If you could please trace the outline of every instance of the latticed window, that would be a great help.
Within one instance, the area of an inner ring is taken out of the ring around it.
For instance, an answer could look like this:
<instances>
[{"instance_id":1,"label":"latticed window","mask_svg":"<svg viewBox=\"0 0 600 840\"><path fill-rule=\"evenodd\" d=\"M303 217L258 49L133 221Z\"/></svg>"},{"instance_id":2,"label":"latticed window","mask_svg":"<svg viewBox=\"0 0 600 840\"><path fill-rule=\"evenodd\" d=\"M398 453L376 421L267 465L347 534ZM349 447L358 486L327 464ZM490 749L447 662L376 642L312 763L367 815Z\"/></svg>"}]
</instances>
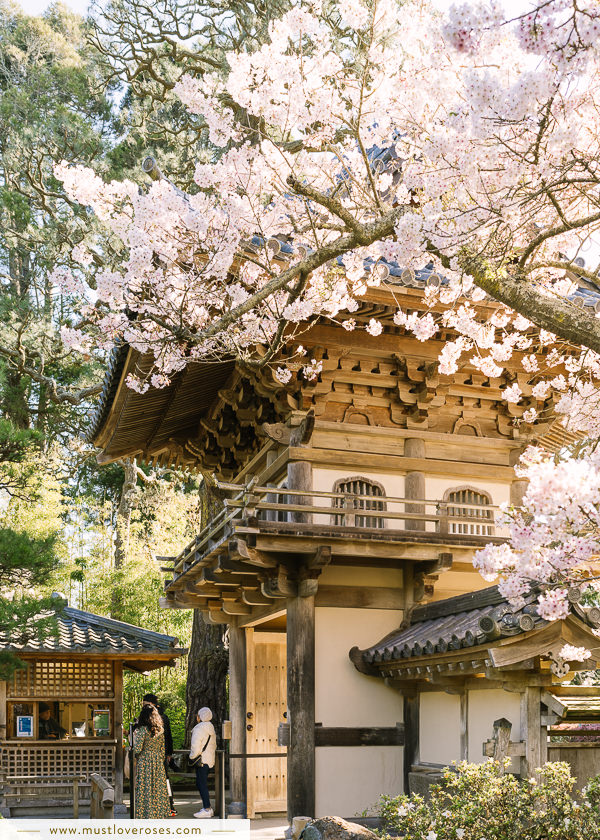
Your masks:
<instances>
[{"instance_id":1,"label":"latticed window","mask_svg":"<svg viewBox=\"0 0 600 840\"><path fill-rule=\"evenodd\" d=\"M337 481L334 486L334 492L345 496L333 499L333 507L343 509L345 513L333 515L333 524L350 527L385 528L385 518L381 516L372 516L356 513L356 511L386 511L385 494L383 485L359 476L344 479Z\"/></svg>"},{"instance_id":2,"label":"latticed window","mask_svg":"<svg viewBox=\"0 0 600 840\"><path fill-rule=\"evenodd\" d=\"M16 698L40 698L44 700L50 697L56 697L61 699L79 697L94 698L113 697L113 667L111 662L99 661L48 660L44 661L36 660L26 662L26 668L16 671L8 687L8 696Z\"/></svg>"},{"instance_id":3,"label":"latticed window","mask_svg":"<svg viewBox=\"0 0 600 840\"><path fill-rule=\"evenodd\" d=\"M485 536L494 536L494 514L491 508L491 500L488 494L471 488L458 488L449 491L444 495L445 511L448 518L448 533L455 534Z\"/></svg>"}]
</instances>

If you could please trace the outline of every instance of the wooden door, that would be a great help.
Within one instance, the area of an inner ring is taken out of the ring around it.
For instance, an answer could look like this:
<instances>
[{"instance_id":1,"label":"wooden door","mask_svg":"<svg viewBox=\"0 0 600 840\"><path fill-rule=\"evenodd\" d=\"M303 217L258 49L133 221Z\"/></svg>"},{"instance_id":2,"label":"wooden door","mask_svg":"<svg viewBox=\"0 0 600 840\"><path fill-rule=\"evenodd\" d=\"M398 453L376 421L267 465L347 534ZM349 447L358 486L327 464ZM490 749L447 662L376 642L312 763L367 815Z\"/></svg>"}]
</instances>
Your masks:
<instances>
[{"instance_id":1,"label":"wooden door","mask_svg":"<svg viewBox=\"0 0 600 840\"><path fill-rule=\"evenodd\" d=\"M285 752L285 748L278 746L278 724L286 721L286 633L275 633L259 632L247 629L246 740L247 753L268 754L269 757L247 758L247 812L250 819L258 813L287 811L287 759L273 757Z\"/></svg>"}]
</instances>

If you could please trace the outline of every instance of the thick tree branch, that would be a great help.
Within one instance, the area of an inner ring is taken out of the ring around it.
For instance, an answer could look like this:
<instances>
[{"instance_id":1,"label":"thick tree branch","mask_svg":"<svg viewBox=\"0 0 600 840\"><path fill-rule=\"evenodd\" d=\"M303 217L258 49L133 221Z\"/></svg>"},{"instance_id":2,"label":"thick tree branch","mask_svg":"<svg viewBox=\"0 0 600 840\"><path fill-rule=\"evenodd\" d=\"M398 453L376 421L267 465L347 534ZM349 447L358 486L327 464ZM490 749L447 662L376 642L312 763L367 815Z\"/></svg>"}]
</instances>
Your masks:
<instances>
[{"instance_id":1,"label":"thick tree branch","mask_svg":"<svg viewBox=\"0 0 600 840\"><path fill-rule=\"evenodd\" d=\"M0 356L10 360L19 373L29 377L34 381L46 387L48 398L55 403L60 404L66 403L76 406L97 395L101 392L103 385L100 383L76 390L71 390L58 384L54 378L43 374L29 363L24 355L13 349L0 345Z\"/></svg>"}]
</instances>

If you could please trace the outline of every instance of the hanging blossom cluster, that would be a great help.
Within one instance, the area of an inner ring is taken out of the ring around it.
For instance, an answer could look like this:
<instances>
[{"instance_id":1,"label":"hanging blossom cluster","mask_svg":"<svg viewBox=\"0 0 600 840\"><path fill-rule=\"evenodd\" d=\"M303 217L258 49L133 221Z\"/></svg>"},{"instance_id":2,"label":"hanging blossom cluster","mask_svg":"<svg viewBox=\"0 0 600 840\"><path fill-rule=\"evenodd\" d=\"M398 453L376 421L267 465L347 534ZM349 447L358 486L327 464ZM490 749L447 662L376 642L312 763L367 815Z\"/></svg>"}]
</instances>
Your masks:
<instances>
[{"instance_id":1,"label":"hanging blossom cluster","mask_svg":"<svg viewBox=\"0 0 600 840\"><path fill-rule=\"evenodd\" d=\"M424 342L446 333L439 357L439 374L452 376L462 365L505 383L503 397L516 421L535 424L541 412L559 410L572 433L600 437L600 364L597 353L559 341L550 328L534 328L539 312L558 307L561 325L577 311L571 301L581 282L595 290L598 278L581 260L600 236L600 37L600 6L590 1L541 0L524 16L507 22L495 0L454 5L445 17L421 0L335 0L322 10L320 0L295 0L290 9L269 27L269 42L255 51L228 55L229 74L181 78L174 90L203 128L214 150L214 160L196 165L194 190L186 195L163 178L141 188L130 182L106 184L92 171L59 163L55 170L70 198L84 206L109 231L115 258L93 271L93 293L83 283L95 263L89 250L79 245L52 277L56 285L83 298L82 323L63 330L64 341L74 348L109 347L117 337L155 360L148 379L129 378L133 388L163 387L190 362L235 356L255 360L258 345L282 386L292 387L299 366L279 357L282 343L316 318L338 319L347 330L364 330L376 338L386 327L375 317L361 320L360 305L370 286L389 285L401 273L433 272L439 282L427 284L417 305L396 311L394 323ZM548 619L565 615L566 586L600 551L600 457L590 448L583 457L556 462L539 453L523 467L530 483L523 507L505 514L511 530L510 544L482 550L476 563L487 578L501 577L502 591L517 604L533 580L547 584L538 609ZM510 284L518 284L521 315L500 301ZM305 379L318 378L321 364L308 355L302 366Z\"/></svg>"},{"instance_id":2,"label":"hanging blossom cluster","mask_svg":"<svg viewBox=\"0 0 600 840\"><path fill-rule=\"evenodd\" d=\"M600 452L590 451L581 458L568 457L558 462L552 457L532 448L525 455L520 474L529 484L521 506L506 510L500 523L510 526L510 543L501 545L489 545L475 555L474 565L487 581L500 580L499 589L516 607L525 604L524 597L533 583L546 585L539 597L538 612L544 619L551 620L565 618L569 612L567 583L598 589L594 565L600 556Z\"/></svg>"},{"instance_id":3,"label":"hanging blossom cluster","mask_svg":"<svg viewBox=\"0 0 600 840\"><path fill-rule=\"evenodd\" d=\"M269 27L269 42L256 51L229 55L229 75L183 76L174 90L202 125L215 149L214 161L196 165L196 192L186 195L162 178L141 190L131 182L106 184L91 170L58 164L55 171L70 197L86 207L109 229L120 258L97 274L93 302L84 307L82 325L64 330L64 341L72 347L107 346L118 336L154 358L153 385L159 387L190 362L232 355L251 357L257 345L269 346L282 335L281 324L303 325L312 319L356 312L369 286L382 283L377 267L396 266L416 273L428 264L444 281L425 290L422 310L397 313L395 321L424 342L450 326L459 336L441 350L440 371L448 375L467 363L494 378L527 354L535 360L531 322L503 307L483 311L482 275L510 276L520 255L519 272L544 297L563 301L574 289L565 276L566 254L577 254L598 228L597 88L598 84L598 7L549 0L521 19L507 25L495 0L454 6L445 19L425 3L390 0L352 0L322 11L320 0L296 0L291 9ZM565 359L558 353L547 358L548 380L534 374L536 394L523 391L521 419L534 423L538 409L529 403L547 396ZM70 256L82 270L58 268L52 280L73 294L92 261L86 247L78 246ZM379 335L383 325L349 320L344 325Z\"/></svg>"}]
</instances>

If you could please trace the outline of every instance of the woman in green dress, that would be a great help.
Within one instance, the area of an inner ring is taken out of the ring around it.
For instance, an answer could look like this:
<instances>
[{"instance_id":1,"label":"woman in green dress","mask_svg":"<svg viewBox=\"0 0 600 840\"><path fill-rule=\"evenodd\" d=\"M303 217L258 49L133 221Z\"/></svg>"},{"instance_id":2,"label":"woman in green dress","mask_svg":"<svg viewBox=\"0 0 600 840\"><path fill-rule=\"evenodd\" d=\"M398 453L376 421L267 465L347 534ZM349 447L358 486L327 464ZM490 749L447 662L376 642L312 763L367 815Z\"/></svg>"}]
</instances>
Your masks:
<instances>
[{"instance_id":1,"label":"woman in green dress","mask_svg":"<svg viewBox=\"0 0 600 840\"><path fill-rule=\"evenodd\" d=\"M136 757L135 796L135 817L139 819L155 819L168 818L171 814L164 763L165 749L163 725L159 714L155 707L149 704L144 704L138 720L138 725L134 732L134 753Z\"/></svg>"}]
</instances>

